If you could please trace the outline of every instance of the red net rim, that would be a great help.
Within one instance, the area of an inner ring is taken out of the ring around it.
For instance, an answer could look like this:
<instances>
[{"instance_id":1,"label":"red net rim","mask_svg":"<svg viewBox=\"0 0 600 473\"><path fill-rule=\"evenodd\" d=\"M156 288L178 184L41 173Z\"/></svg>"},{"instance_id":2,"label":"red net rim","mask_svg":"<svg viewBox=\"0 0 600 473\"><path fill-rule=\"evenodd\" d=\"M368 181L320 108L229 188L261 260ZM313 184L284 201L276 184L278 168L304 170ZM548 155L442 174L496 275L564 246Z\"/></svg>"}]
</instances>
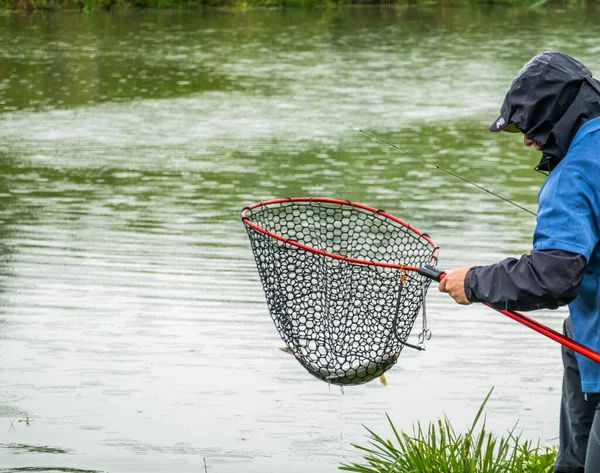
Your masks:
<instances>
[{"instance_id":1,"label":"red net rim","mask_svg":"<svg viewBox=\"0 0 600 473\"><path fill-rule=\"evenodd\" d=\"M258 232L280 241L303 249L310 252L339 260L348 261L354 263L396 269L403 269L413 271L417 271L419 268L406 265L402 265L361 259L344 256L318 249L291 239L286 238L263 228L251 221L247 216L248 212L259 207L264 207L278 204L300 202L298 203L317 202L344 205L353 207L376 214L400 224L426 241L433 247L434 251L432 257L432 261L437 261L438 255L438 247L429 236L408 223L384 211L359 203L343 200L327 198L319 198L299 197L297 198L284 198L276 199L255 203L243 209L241 216L243 222Z\"/></svg>"}]
</instances>

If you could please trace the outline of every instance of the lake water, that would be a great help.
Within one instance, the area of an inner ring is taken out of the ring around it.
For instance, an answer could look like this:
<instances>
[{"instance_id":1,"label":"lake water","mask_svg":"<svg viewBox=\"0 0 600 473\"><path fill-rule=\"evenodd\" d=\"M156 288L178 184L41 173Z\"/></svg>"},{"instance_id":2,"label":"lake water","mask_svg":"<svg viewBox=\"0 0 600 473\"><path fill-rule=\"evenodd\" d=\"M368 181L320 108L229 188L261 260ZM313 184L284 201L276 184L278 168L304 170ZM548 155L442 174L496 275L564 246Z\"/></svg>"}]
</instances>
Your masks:
<instances>
[{"instance_id":1,"label":"lake water","mask_svg":"<svg viewBox=\"0 0 600 473\"><path fill-rule=\"evenodd\" d=\"M367 442L364 426L388 436L387 412L400 430L447 415L459 431L467 427L490 388L496 387L486 409L488 426L501 435L517 423L524 436L547 445L556 444L561 375L559 345L480 305L460 307L432 287L428 295L428 321L433 334L424 353L406 349L387 375L388 387L376 382L343 390L313 378L287 353L271 320L240 214L244 206L270 198L308 196L346 199L381 208L427 232L440 247L440 267L486 264L530 251L533 216L353 130L357 126L536 211L536 193L545 178L533 170L539 154L522 146L519 136L488 133L514 75L529 58L542 50L563 50L600 73L600 44L587 26L599 24L597 11L482 8L397 8L388 6L323 10L136 12L84 16L75 13L0 16L0 470L199 473L332 472L342 463L359 459L350 444ZM560 331L565 311L535 313L541 321Z\"/></svg>"}]
</instances>

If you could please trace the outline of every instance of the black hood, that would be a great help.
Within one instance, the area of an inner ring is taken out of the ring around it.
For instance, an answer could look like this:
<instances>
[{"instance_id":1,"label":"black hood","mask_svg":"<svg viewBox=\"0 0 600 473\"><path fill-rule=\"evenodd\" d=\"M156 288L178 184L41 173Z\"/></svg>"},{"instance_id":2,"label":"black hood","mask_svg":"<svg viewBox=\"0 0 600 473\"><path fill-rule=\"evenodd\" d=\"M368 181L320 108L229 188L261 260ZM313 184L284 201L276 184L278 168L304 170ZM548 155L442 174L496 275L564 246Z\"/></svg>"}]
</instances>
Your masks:
<instances>
[{"instance_id":1,"label":"black hood","mask_svg":"<svg viewBox=\"0 0 600 473\"><path fill-rule=\"evenodd\" d=\"M536 169L551 172L565 156L576 133L585 122L600 116L600 82L592 78L592 74L584 65L567 55L559 52L546 52L537 55L524 66L515 78L502 106L500 118L490 127L491 131L510 131L511 125L537 144L543 150L542 158Z\"/></svg>"}]
</instances>

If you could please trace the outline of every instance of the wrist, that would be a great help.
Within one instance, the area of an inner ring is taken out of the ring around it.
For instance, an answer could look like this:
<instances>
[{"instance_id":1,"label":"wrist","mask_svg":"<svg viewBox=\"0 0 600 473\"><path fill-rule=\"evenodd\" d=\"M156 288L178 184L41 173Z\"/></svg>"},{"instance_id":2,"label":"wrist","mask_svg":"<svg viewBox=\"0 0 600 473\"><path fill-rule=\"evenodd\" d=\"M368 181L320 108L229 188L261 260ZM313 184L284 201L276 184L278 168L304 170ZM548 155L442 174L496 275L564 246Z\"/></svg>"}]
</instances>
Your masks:
<instances>
[{"instance_id":1,"label":"wrist","mask_svg":"<svg viewBox=\"0 0 600 473\"><path fill-rule=\"evenodd\" d=\"M472 288L474 284L472 284L475 274L474 269L476 268L471 268L466 274L464 280L464 291L467 299L471 302L481 302L477 297Z\"/></svg>"}]
</instances>

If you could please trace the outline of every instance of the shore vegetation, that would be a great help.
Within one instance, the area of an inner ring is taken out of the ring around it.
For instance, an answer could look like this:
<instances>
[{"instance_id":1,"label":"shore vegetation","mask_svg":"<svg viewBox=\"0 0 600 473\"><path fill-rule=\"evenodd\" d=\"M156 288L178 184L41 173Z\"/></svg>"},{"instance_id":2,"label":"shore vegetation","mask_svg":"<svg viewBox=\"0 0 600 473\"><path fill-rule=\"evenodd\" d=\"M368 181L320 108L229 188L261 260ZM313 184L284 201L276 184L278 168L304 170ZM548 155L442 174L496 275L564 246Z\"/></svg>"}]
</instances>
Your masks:
<instances>
[{"instance_id":1,"label":"shore vegetation","mask_svg":"<svg viewBox=\"0 0 600 473\"><path fill-rule=\"evenodd\" d=\"M64 10L79 10L86 12L131 8L150 9L190 9L223 7L240 9L259 8L329 8L346 5L378 5L439 6L444 7L476 5L501 5L530 8L537 8L549 5L564 7L575 6L594 6L599 0L0 0L0 9L28 11L45 10L55 11Z\"/></svg>"},{"instance_id":2,"label":"shore vegetation","mask_svg":"<svg viewBox=\"0 0 600 473\"><path fill-rule=\"evenodd\" d=\"M359 473L457 473L550 473L556 456L556 447L542 447L524 439L515 432L516 426L504 436L496 436L487 429L483 410L493 390L490 390L478 411L469 430L464 433L457 433L448 418L441 419L425 428L419 423L415 424L411 433L398 431L388 415L387 418L393 434L392 439L388 439L368 429L369 440L367 445L354 445L362 457L362 461L340 465L341 470Z\"/></svg>"}]
</instances>

